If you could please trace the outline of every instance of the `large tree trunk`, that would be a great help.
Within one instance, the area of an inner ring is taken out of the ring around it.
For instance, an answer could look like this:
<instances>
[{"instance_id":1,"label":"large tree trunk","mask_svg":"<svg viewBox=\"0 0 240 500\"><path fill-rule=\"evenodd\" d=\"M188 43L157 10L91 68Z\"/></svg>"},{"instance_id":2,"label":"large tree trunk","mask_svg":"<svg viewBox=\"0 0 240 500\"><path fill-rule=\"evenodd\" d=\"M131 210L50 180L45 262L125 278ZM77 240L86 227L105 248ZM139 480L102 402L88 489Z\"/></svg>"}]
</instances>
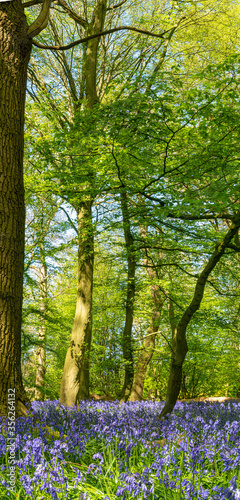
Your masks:
<instances>
[{"instance_id":1,"label":"large tree trunk","mask_svg":"<svg viewBox=\"0 0 240 500\"><path fill-rule=\"evenodd\" d=\"M25 412L24 403L28 400L22 384L21 361L21 327L24 259L24 232L25 218L23 172L24 116L27 68L31 50L31 41L27 35L27 23L20 0L0 3L0 330L1 334L0 355L0 415L7 414L8 394L8 389L14 389L18 413Z\"/></svg>"},{"instance_id":2,"label":"large tree trunk","mask_svg":"<svg viewBox=\"0 0 240 500\"><path fill-rule=\"evenodd\" d=\"M91 201L81 202L78 212L79 245L78 258L78 284L76 309L70 344L66 356L60 391L60 403L67 406L76 405L80 399L85 399L89 397L89 354L91 342L92 324L91 316L92 308L92 295L93 273L94 251L93 230L91 212Z\"/></svg>"},{"instance_id":3,"label":"large tree trunk","mask_svg":"<svg viewBox=\"0 0 240 500\"><path fill-rule=\"evenodd\" d=\"M132 330L134 309L135 291L135 278L136 264L134 248L134 243L130 225L130 220L127 201L127 196L124 187L121 191L121 204L123 219L124 232L127 255L128 272L127 273L127 291L125 315L125 324L123 332L122 343L123 355L125 366L124 382L120 396L122 400L127 401L131 392L134 374L133 348L132 347Z\"/></svg>"},{"instance_id":4,"label":"large tree trunk","mask_svg":"<svg viewBox=\"0 0 240 500\"><path fill-rule=\"evenodd\" d=\"M130 401L141 401L143 396L143 388L148 366L154 353L155 347L155 342L160 323L161 314L164 301L164 298L156 282L157 277L155 268L154 269L152 260L147 255L144 262L151 284L152 306L151 321L146 335L144 339L142 351L138 360L136 368L130 397ZM147 229L142 227L141 230L141 235L143 239L147 237Z\"/></svg>"},{"instance_id":5,"label":"large tree trunk","mask_svg":"<svg viewBox=\"0 0 240 500\"><path fill-rule=\"evenodd\" d=\"M92 328L92 302L93 280L94 248L94 241L92 219L92 215L91 211L94 195L90 193L88 201L82 201L77 208L78 216L79 243L78 254L78 263L79 267L78 280L78 286L76 310L70 344L66 357L60 391L60 403L67 406L76 405L79 400L89 398L89 356L91 344ZM98 55L99 37L88 41L87 45L84 70L85 76L85 87L86 105L88 109L92 109L98 101L96 79L97 59ZM106 12L106 0L97 0L94 11L92 21L89 25L87 34L92 35L101 32L103 29ZM94 184L94 172L89 171L89 177ZM92 192L93 186L90 181L88 188Z\"/></svg>"},{"instance_id":6,"label":"large tree trunk","mask_svg":"<svg viewBox=\"0 0 240 500\"><path fill-rule=\"evenodd\" d=\"M45 372L46 374L46 323L47 301L47 267L44 254L44 249L42 248L42 254L41 259L42 261L40 269L40 326L38 338L40 344L37 350L37 364L35 388L35 400L44 400Z\"/></svg>"},{"instance_id":7,"label":"large tree trunk","mask_svg":"<svg viewBox=\"0 0 240 500\"><path fill-rule=\"evenodd\" d=\"M171 413L176 403L180 391L182 378L182 366L188 350L186 335L187 327L195 312L199 309L203 296L204 290L208 277L219 261L224 253L226 248L240 227L240 213L238 213L233 220L230 228L221 243L217 245L215 250L200 274L197 280L192 301L191 302L183 314L178 324L174 329L172 343L172 353L166 400L164 407L159 417L164 417L169 413Z\"/></svg>"}]
</instances>

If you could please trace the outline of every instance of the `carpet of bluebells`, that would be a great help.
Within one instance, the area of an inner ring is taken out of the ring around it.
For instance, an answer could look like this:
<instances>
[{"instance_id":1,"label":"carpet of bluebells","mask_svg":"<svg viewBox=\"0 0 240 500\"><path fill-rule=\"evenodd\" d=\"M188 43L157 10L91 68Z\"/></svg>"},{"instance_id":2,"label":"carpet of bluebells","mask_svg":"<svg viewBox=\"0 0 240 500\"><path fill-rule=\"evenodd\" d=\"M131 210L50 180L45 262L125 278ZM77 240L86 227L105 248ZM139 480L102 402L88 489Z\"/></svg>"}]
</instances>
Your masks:
<instances>
[{"instance_id":1,"label":"carpet of bluebells","mask_svg":"<svg viewBox=\"0 0 240 500\"><path fill-rule=\"evenodd\" d=\"M66 408L59 405L58 401L33 402L28 418L21 417L16 420L15 432L16 484L15 492L9 491L9 461L6 449L7 435L7 422L0 418L0 462L1 466L0 499L7 498L44 500L57 499L82 500L99 499L108 500L119 499L208 499L212 500L229 499L240 499L240 403L230 402L221 403L199 402L177 403L173 413L170 417L160 420L159 415L164 403L150 401L130 403L80 402L80 407Z\"/></svg>"}]
</instances>

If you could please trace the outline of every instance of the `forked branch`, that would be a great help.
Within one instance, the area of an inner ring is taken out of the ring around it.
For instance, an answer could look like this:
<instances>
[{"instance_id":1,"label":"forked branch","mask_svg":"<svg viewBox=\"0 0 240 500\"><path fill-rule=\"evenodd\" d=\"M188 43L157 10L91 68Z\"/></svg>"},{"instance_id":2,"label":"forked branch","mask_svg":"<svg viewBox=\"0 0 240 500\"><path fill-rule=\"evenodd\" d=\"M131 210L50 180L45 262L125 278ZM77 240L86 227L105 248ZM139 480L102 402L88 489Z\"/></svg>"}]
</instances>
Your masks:
<instances>
[{"instance_id":1,"label":"forked branch","mask_svg":"<svg viewBox=\"0 0 240 500\"><path fill-rule=\"evenodd\" d=\"M28 33L29 38L32 38L37 35L47 26L49 15L51 0L44 0L42 6L40 13L36 20L29 26Z\"/></svg>"}]
</instances>

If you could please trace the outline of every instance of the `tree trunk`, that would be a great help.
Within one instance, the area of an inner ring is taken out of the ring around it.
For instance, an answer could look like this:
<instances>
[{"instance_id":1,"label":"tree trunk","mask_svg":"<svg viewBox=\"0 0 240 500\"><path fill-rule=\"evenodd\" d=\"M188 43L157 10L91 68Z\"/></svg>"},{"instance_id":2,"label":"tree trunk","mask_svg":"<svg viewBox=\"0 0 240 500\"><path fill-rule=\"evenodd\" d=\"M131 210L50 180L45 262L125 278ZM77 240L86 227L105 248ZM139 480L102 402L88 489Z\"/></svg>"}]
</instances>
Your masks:
<instances>
[{"instance_id":1,"label":"tree trunk","mask_svg":"<svg viewBox=\"0 0 240 500\"><path fill-rule=\"evenodd\" d=\"M127 202L127 196L124 187L121 191L121 205L123 218L124 232L127 254L128 271L127 274L127 294L126 301L125 324L123 332L122 343L123 355L125 366L124 384L120 396L122 400L127 401L131 392L134 374L133 350L132 345L132 331L135 295L135 274L136 266L133 237L131 231L130 224L130 220Z\"/></svg>"},{"instance_id":2,"label":"tree trunk","mask_svg":"<svg viewBox=\"0 0 240 500\"><path fill-rule=\"evenodd\" d=\"M81 202L78 212L79 245L78 256L78 284L76 309L70 344L66 356L60 391L60 403L67 406L76 405L79 400L89 398L89 354L91 342L92 326L92 321L91 317L92 309L92 292L93 276L94 248L93 231L91 211L92 204L90 201Z\"/></svg>"},{"instance_id":3,"label":"tree trunk","mask_svg":"<svg viewBox=\"0 0 240 500\"><path fill-rule=\"evenodd\" d=\"M151 321L145 338L143 344L143 348L139 358L135 372L134 377L130 398L130 401L141 401L143 396L143 390L147 369L153 355L155 347L155 342L160 323L161 314L164 300L157 284L153 282L157 279L155 268L153 268L153 263L147 256L144 262L151 284L152 306ZM147 233L147 229L141 227L141 236L146 239Z\"/></svg>"},{"instance_id":4,"label":"tree trunk","mask_svg":"<svg viewBox=\"0 0 240 500\"><path fill-rule=\"evenodd\" d=\"M87 107L91 110L99 100L97 93L97 74L96 76L97 66L98 50L100 38L95 38L88 41L87 46L85 64L86 90ZM103 32L106 13L106 0L97 0L93 15L92 21L89 26L87 33L87 35L93 35L98 33Z\"/></svg>"},{"instance_id":5,"label":"tree trunk","mask_svg":"<svg viewBox=\"0 0 240 500\"><path fill-rule=\"evenodd\" d=\"M166 400L164 407L159 417L164 417L169 413L171 413L175 405L181 388L182 372L182 366L188 350L186 335L187 327L195 312L199 309L203 296L204 290L208 277L219 261L224 253L226 248L240 227L240 213L238 213L232 221L230 229L226 234L221 243L217 245L215 250L200 274L197 280L192 301L183 314L178 324L174 329L172 343L172 353Z\"/></svg>"},{"instance_id":6,"label":"tree trunk","mask_svg":"<svg viewBox=\"0 0 240 500\"><path fill-rule=\"evenodd\" d=\"M20 0L14 0L14 2L0 2L0 9L0 165L0 268L1 272L0 285L0 330L1 334L0 357L0 415L7 415L8 389L15 389L16 409L19 414L24 413L26 409L23 404L28 400L22 384L21 362L21 334L24 252L24 236L25 214L23 176L24 115L27 72L27 68L31 50L31 41L26 33L28 28L22 5Z\"/></svg>"},{"instance_id":7,"label":"tree trunk","mask_svg":"<svg viewBox=\"0 0 240 500\"><path fill-rule=\"evenodd\" d=\"M92 219L92 214L91 212L94 196L92 192L95 177L94 172L89 171L89 191L88 200L82 200L77 208L78 216L79 243L78 254L78 264L79 268L78 277L78 285L76 309L70 344L66 357L60 391L60 403L67 406L76 405L79 400L89 398L89 356L91 344L92 328L92 302L93 280L94 250L94 241ZM99 37L88 41L87 45L84 69L85 77L85 85L86 105L88 109L92 109L98 101L96 79L97 59L98 55ZM88 36L101 32L103 29L106 12L106 0L97 0L92 19L87 32Z\"/></svg>"},{"instance_id":8,"label":"tree trunk","mask_svg":"<svg viewBox=\"0 0 240 500\"><path fill-rule=\"evenodd\" d=\"M35 399L44 401L44 393L45 379L46 365L45 367L46 359L46 323L47 301L47 267L44 255L42 251L42 263L40 269L40 327L38 339L40 344L37 351L37 362L36 379L35 386L36 384L35 393Z\"/></svg>"},{"instance_id":9,"label":"tree trunk","mask_svg":"<svg viewBox=\"0 0 240 500\"><path fill-rule=\"evenodd\" d=\"M148 329L143 344L143 348L137 363L137 365L134 376L131 393L129 400L132 401L141 401L143 397L143 393L144 383L148 366L152 358L154 352L155 346L155 342L160 321L161 311L152 311L151 324Z\"/></svg>"},{"instance_id":10,"label":"tree trunk","mask_svg":"<svg viewBox=\"0 0 240 500\"><path fill-rule=\"evenodd\" d=\"M236 346L236 349L238 353L238 370L237 377L238 385L236 389L236 397L240 399L240 302L238 305L237 312L237 316L236 320L238 332L238 342ZM235 245L240 248L240 239L239 230L237 231L235 235ZM236 256L237 258L237 266L238 274L240 269L239 262L240 257L238 252ZM237 281L237 289L239 293L240 287L240 276Z\"/></svg>"}]
</instances>

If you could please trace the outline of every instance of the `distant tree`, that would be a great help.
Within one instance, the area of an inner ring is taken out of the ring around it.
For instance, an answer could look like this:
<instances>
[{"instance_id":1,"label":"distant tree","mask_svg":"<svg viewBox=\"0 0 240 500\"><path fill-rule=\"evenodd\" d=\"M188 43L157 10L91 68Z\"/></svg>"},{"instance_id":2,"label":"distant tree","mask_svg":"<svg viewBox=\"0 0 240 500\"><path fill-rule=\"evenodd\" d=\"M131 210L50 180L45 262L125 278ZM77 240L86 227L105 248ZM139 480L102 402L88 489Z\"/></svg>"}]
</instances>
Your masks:
<instances>
[{"instance_id":1,"label":"distant tree","mask_svg":"<svg viewBox=\"0 0 240 500\"><path fill-rule=\"evenodd\" d=\"M144 385L148 367L154 353L155 347L155 343L161 321L161 316L165 298L163 292L158 285L158 281L160 277L157 273L157 269L154 261L152 255L149 254L149 250L146 249L144 263L149 279L149 284L151 292L152 303L152 307L150 321L143 343L136 365L129 401L142 401ZM147 236L147 228L141 226L140 230L143 243Z\"/></svg>"}]
</instances>

